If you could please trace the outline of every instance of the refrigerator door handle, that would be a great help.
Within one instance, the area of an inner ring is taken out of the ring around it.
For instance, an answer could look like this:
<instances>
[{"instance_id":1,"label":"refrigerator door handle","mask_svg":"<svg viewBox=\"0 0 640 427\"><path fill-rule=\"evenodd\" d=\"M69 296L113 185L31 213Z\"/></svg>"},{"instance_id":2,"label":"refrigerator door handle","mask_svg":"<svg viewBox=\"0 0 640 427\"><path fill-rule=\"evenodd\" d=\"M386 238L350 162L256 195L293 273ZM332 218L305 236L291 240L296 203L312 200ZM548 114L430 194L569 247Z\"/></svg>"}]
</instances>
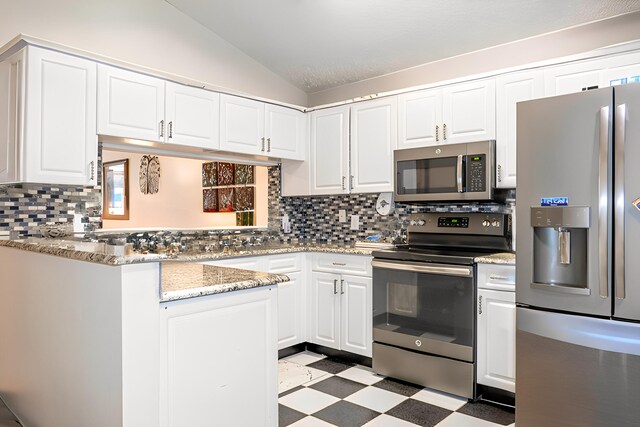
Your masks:
<instances>
[{"instance_id":1,"label":"refrigerator door handle","mask_svg":"<svg viewBox=\"0 0 640 427\"><path fill-rule=\"evenodd\" d=\"M626 104L621 104L616 107L614 135L615 159L615 190L614 233L615 245L614 249L615 257L615 277L614 275L615 295L616 299L625 299L625 202L625 198L624 179L625 175L624 164L624 150L626 123Z\"/></svg>"},{"instance_id":2,"label":"refrigerator door handle","mask_svg":"<svg viewBox=\"0 0 640 427\"><path fill-rule=\"evenodd\" d=\"M609 106L600 108L599 133L599 155L598 186L599 204L598 227L599 253L599 293L602 298L609 298L608 264L609 262L608 251L608 168L609 146L609 125L610 115Z\"/></svg>"}]
</instances>

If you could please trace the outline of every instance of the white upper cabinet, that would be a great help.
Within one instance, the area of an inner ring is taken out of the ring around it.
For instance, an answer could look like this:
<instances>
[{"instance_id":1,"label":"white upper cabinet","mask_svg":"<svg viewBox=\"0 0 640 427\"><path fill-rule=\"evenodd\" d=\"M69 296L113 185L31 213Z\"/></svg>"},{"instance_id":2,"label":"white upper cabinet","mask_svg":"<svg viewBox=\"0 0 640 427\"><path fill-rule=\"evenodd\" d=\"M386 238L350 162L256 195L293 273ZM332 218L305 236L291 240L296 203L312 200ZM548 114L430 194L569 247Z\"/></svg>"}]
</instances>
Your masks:
<instances>
[{"instance_id":1,"label":"white upper cabinet","mask_svg":"<svg viewBox=\"0 0 640 427\"><path fill-rule=\"evenodd\" d=\"M3 63L0 72L2 101L0 123L2 127L0 138L0 146L3 158L0 162L0 176L4 182L27 182L78 185L95 185L97 172L96 97L96 63L87 60L40 48L29 46Z\"/></svg>"},{"instance_id":2,"label":"white upper cabinet","mask_svg":"<svg viewBox=\"0 0 640 427\"><path fill-rule=\"evenodd\" d=\"M621 55L607 59L606 62L607 68L602 71L601 78L600 87L614 86L616 85L640 82L640 53L630 53L632 54Z\"/></svg>"},{"instance_id":3,"label":"white upper cabinet","mask_svg":"<svg viewBox=\"0 0 640 427\"><path fill-rule=\"evenodd\" d=\"M166 129L165 116L165 81L157 78L105 65L99 63L98 68L98 134L160 142L164 142Z\"/></svg>"},{"instance_id":4,"label":"white upper cabinet","mask_svg":"<svg viewBox=\"0 0 640 427\"><path fill-rule=\"evenodd\" d=\"M211 149L219 149L219 113L220 97L218 93L166 81L166 125L165 136L168 143Z\"/></svg>"},{"instance_id":5,"label":"white upper cabinet","mask_svg":"<svg viewBox=\"0 0 640 427\"><path fill-rule=\"evenodd\" d=\"M397 135L397 98L391 97L356 104L351 107L351 133L350 148L351 152L350 173L350 185L351 192L363 193L368 192L378 192L393 191L393 151L396 147Z\"/></svg>"},{"instance_id":6,"label":"white upper cabinet","mask_svg":"<svg viewBox=\"0 0 640 427\"><path fill-rule=\"evenodd\" d=\"M516 184L516 106L518 102L544 97L544 75L542 70L535 70L504 75L497 78L496 83L496 116L497 120L496 149L496 185L500 188L515 188Z\"/></svg>"},{"instance_id":7,"label":"white upper cabinet","mask_svg":"<svg viewBox=\"0 0 640 427\"><path fill-rule=\"evenodd\" d=\"M220 149L223 150L257 155L266 153L266 138L264 134L264 103L249 99L223 94L220 99Z\"/></svg>"},{"instance_id":8,"label":"white upper cabinet","mask_svg":"<svg viewBox=\"0 0 640 427\"><path fill-rule=\"evenodd\" d=\"M442 115L442 89L435 89L409 93L398 96L398 138L397 149L420 147L434 145L440 142Z\"/></svg>"},{"instance_id":9,"label":"white upper cabinet","mask_svg":"<svg viewBox=\"0 0 640 427\"><path fill-rule=\"evenodd\" d=\"M240 153L298 160L303 160L306 128L304 113L291 109L235 96L222 94L220 100L220 149Z\"/></svg>"},{"instance_id":10,"label":"white upper cabinet","mask_svg":"<svg viewBox=\"0 0 640 427\"><path fill-rule=\"evenodd\" d=\"M306 130L306 123L305 114L299 111L266 103L265 108L265 120L266 150L268 156L296 160L304 160L305 156L304 146Z\"/></svg>"},{"instance_id":11,"label":"white upper cabinet","mask_svg":"<svg viewBox=\"0 0 640 427\"><path fill-rule=\"evenodd\" d=\"M310 161L311 165L310 178L310 194L343 194L349 192L348 176L349 172L349 107L342 106L311 112L311 128Z\"/></svg>"},{"instance_id":12,"label":"white upper cabinet","mask_svg":"<svg viewBox=\"0 0 640 427\"><path fill-rule=\"evenodd\" d=\"M545 80L544 84L545 90L545 96L553 96L579 92L585 90L598 88L600 84L600 71L604 66L603 60L590 60L558 66L546 68L544 71Z\"/></svg>"},{"instance_id":13,"label":"white upper cabinet","mask_svg":"<svg viewBox=\"0 0 640 427\"><path fill-rule=\"evenodd\" d=\"M489 79L447 86L443 88L443 113L442 138L444 143L460 143L495 139L496 116L495 109L495 79Z\"/></svg>"}]
</instances>

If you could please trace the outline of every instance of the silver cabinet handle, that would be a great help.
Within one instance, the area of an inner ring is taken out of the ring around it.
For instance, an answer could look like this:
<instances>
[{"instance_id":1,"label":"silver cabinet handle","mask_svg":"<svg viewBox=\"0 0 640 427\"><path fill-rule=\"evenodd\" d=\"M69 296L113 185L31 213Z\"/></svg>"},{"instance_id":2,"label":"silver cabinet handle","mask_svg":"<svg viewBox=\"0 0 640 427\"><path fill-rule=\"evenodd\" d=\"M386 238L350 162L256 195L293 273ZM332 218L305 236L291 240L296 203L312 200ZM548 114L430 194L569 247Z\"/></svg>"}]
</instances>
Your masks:
<instances>
[{"instance_id":1,"label":"silver cabinet handle","mask_svg":"<svg viewBox=\"0 0 640 427\"><path fill-rule=\"evenodd\" d=\"M334 295L337 294L337 283L338 279L334 279Z\"/></svg>"},{"instance_id":2,"label":"silver cabinet handle","mask_svg":"<svg viewBox=\"0 0 640 427\"><path fill-rule=\"evenodd\" d=\"M344 176L342 176L342 190L346 190L345 185L345 181L346 177Z\"/></svg>"},{"instance_id":3,"label":"silver cabinet handle","mask_svg":"<svg viewBox=\"0 0 640 427\"><path fill-rule=\"evenodd\" d=\"M172 137L173 131L172 133L173 123L171 120L168 124L168 128L169 132L168 138L171 139Z\"/></svg>"},{"instance_id":4,"label":"silver cabinet handle","mask_svg":"<svg viewBox=\"0 0 640 427\"><path fill-rule=\"evenodd\" d=\"M509 278L511 277L498 275L492 274L488 277L492 280L501 280L506 281L511 279Z\"/></svg>"},{"instance_id":5,"label":"silver cabinet handle","mask_svg":"<svg viewBox=\"0 0 640 427\"><path fill-rule=\"evenodd\" d=\"M497 178L498 182L502 182L502 175L501 170L502 172L502 167L499 163L497 166Z\"/></svg>"},{"instance_id":6,"label":"silver cabinet handle","mask_svg":"<svg viewBox=\"0 0 640 427\"><path fill-rule=\"evenodd\" d=\"M263 136L261 139L261 151L265 152L265 139Z\"/></svg>"},{"instance_id":7,"label":"silver cabinet handle","mask_svg":"<svg viewBox=\"0 0 640 427\"><path fill-rule=\"evenodd\" d=\"M354 186L353 179L354 181L354 176L352 175L350 175L350 189L353 190Z\"/></svg>"},{"instance_id":8,"label":"silver cabinet handle","mask_svg":"<svg viewBox=\"0 0 640 427\"><path fill-rule=\"evenodd\" d=\"M160 133L159 131L159 136L160 138L164 138L164 120L161 120L159 123Z\"/></svg>"},{"instance_id":9,"label":"silver cabinet handle","mask_svg":"<svg viewBox=\"0 0 640 427\"><path fill-rule=\"evenodd\" d=\"M344 291L344 280L340 280L340 293L342 294L346 293Z\"/></svg>"},{"instance_id":10,"label":"silver cabinet handle","mask_svg":"<svg viewBox=\"0 0 640 427\"><path fill-rule=\"evenodd\" d=\"M439 127L437 124L435 127L435 141L438 142L439 140Z\"/></svg>"},{"instance_id":11,"label":"silver cabinet handle","mask_svg":"<svg viewBox=\"0 0 640 427\"><path fill-rule=\"evenodd\" d=\"M614 179L615 191L614 226L615 252L615 298L624 300L626 296L625 285L625 195L624 180L625 176L624 163L624 149L626 125L626 104L621 104L616 107L615 123L614 133L615 131L615 175Z\"/></svg>"},{"instance_id":12,"label":"silver cabinet handle","mask_svg":"<svg viewBox=\"0 0 640 427\"><path fill-rule=\"evenodd\" d=\"M599 223L598 227L599 241L599 293L602 298L608 298L609 294L608 263L608 192L608 170L610 115L609 106L600 108L599 139L598 182L599 204Z\"/></svg>"},{"instance_id":13,"label":"silver cabinet handle","mask_svg":"<svg viewBox=\"0 0 640 427\"><path fill-rule=\"evenodd\" d=\"M95 178L95 161L91 161L89 165L90 165L90 179L92 182Z\"/></svg>"},{"instance_id":14,"label":"silver cabinet handle","mask_svg":"<svg viewBox=\"0 0 640 427\"><path fill-rule=\"evenodd\" d=\"M446 131L447 127L446 123L444 124L443 125L443 138L446 142L447 136Z\"/></svg>"},{"instance_id":15,"label":"silver cabinet handle","mask_svg":"<svg viewBox=\"0 0 640 427\"><path fill-rule=\"evenodd\" d=\"M444 275L466 277L473 277L473 269L470 267L458 267L442 264L433 264L425 265L425 263L411 262L393 262L372 260L371 264L373 268L379 268L403 271Z\"/></svg>"},{"instance_id":16,"label":"silver cabinet handle","mask_svg":"<svg viewBox=\"0 0 640 427\"><path fill-rule=\"evenodd\" d=\"M456 181L457 185L457 191L462 194L463 188L463 178L462 173L463 155L458 155L457 158L457 167L456 165L457 171Z\"/></svg>"},{"instance_id":17,"label":"silver cabinet handle","mask_svg":"<svg viewBox=\"0 0 640 427\"><path fill-rule=\"evenodd\" d=\"M345 263L333 262L332 264L335 266L344 266L347 264Z\"/></svg>"},{"instance_id":18,"label":"silver cabinet handle","mask_svg":"<svg viewBox=\"0 0 640 427\"><path fill-rule=\"evenodd\" d=\"M270 152L271 145L271 141L270 138L267 138L267 152Z\"/></svg>"},{"instance_id":19,"label":"silver cabinet handle","mask_svg":"<svg viewBox=\"0 0 640 427\"><path fill-rule=\"evenodd\" d=\"M478 315L481 315L482 313L482 295L479 295L478 298Z\"/></svg>"}]
</instances>

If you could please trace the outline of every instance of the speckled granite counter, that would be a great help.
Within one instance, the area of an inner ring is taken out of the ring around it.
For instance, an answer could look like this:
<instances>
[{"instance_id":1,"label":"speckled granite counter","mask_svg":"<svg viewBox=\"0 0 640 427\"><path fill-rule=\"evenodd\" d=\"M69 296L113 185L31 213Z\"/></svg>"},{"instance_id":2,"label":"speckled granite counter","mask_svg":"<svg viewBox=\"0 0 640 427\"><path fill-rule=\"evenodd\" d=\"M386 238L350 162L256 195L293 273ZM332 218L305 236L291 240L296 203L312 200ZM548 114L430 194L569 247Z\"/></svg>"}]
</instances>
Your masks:
<instances>
[{"instance_id":1,"label":"speckled granite counter","mask_svg":"<svg viewBox=\"0 0 640 427\"><path fill-rule=\"evenodd\" d=\"M72 259L114 266L148 262L155 262L168 260L173 261L196 262L243 256L254 256L301 252L323 252L362 255L370 255L374 249L354 247L353 245L294 243L290 244L270 244L259 246L255 246L245 250L233 250L218 252L182 253L176 255L158 254L124 254L123 247L108 245L104 243L85 242L69 240L32 238L21 240L0 240L0 247L4 246L24 250L58 256Z\"/></svg>"},{"instance_id":2,"label":"speckled granite counter","mask_svg":"<svg viewBox=\"0 0 640 427\"><path fill-rule=\"evenodd\" d=\"M475 258L475 262L479 263L492 264L496 264L515 265L516 260L515 253L498 253L494 254Z\"/></svg>"},{"instance_id":3,"label":"speckled granite counter","mask_svg":"<svg viewBox=\"0 0 640 427\"><path fill-rule=\"evenodd\" d=\"M281 274L275 274L238 269L183 262L161 262L161 302L164 302L189 298L267 286L289 281L288 276Z\"/></svg>"}]
</instances>

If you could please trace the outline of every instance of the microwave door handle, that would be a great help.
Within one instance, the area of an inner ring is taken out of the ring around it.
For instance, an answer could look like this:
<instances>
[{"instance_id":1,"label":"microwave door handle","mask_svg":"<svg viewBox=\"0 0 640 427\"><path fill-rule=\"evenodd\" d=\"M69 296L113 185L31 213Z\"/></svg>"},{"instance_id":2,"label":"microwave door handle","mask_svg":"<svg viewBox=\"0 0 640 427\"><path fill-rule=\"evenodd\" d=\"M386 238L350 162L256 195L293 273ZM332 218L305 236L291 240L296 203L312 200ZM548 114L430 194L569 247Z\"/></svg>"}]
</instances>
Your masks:
<instances>
[{"instance_id":1,"label":"microwave door handle","mask_svg":"<svg viewBox=\"0 0 640 427\"><path fill-rule=\"evenodd\" d=\"M462 194L463 190L463 178L462 173L463 155L458 155L457 158L457 176L456 180L457 184L457 192Z\"/></svg>"}]
</instances>

